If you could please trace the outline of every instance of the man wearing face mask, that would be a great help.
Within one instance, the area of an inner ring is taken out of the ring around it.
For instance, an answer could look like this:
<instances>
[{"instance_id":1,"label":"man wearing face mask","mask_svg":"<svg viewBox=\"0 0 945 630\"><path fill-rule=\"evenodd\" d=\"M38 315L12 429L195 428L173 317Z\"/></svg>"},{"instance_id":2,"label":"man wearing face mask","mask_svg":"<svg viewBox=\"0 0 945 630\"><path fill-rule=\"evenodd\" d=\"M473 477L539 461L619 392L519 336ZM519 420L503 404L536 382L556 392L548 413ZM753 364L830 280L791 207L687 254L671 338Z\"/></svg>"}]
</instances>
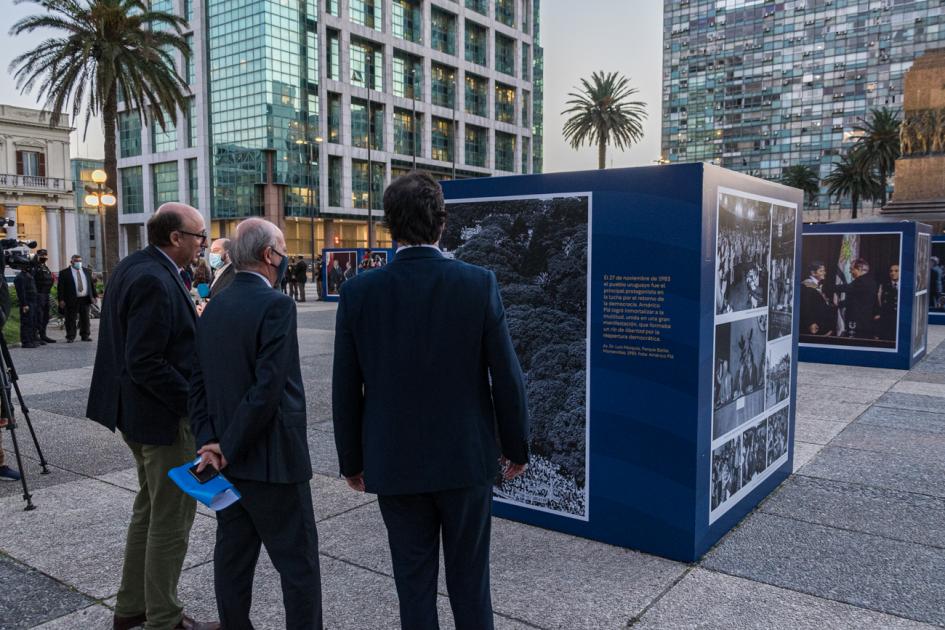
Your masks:
<instances>
[{"instance_id":1,"label":"man wearing face mask","mask_svg":"<svg viewBox=\"0 0 945 630\"><path fill-rule=\"evenodd\" d=\"M60 310L64 313L67 342L71 343L75 341L76 331L76 322L78 318L78 328L82 341L92 341L90 330L90 310L92 302L99 297L89 269L83 268L81 255L73 255L70 261L70 267L59 271L58 290L58 295Z\"/></svg>"},{"instance_id":2,"label":"man wearing face mask","mask_svg":"<svg viewBox=\"0 0 945 630\"><path fill-rule=\"evenodd\" d=\"M236 269L232 266L230 255L231 241L227 238L218 238L212 242L208 256L208 261L213 272L213 278L210 289L210 299L212 299L229 286L236 274Z\"/></svg>"},{"instance_id":3,"label":"man wearing face mask","mask_svg":"<svg viewBox=\"0 0 945 630\"><path fill-rule=\"evenodd\" d=\"M49 311L50 303L50 291L55 281L53 274L47 265L48 253L46 249L39 249L37 253L36 261L33 267L32 272L38 295L34 320L37 332L37 340L47 343L55 343L55 340L48 336L47 329L50 315Z\"/></svg>"},{"instance_id":4,"label":"man wearing face mask","mask_svg":"<svg viewBox=\"0 0 945 630\"><path fill-rule=\"evenodd\" d=\"M237 272L230 287L209 303L197 325L196 348L190 393L189 416L202 463L223 471L243 496L240 501L217 513L218 526L214 556L214 578L218 609L223 628L252 629L249 617L254 571L263 543L281 579L287 627L299 630L321 629L322 617L318 544L309 481L312 475L306 431L306 405L300 367L295 303L278 289L289 262L283 233L273 224L255 217L241 222L236 231L230 254Z\"/></svg>"}]
</instances>

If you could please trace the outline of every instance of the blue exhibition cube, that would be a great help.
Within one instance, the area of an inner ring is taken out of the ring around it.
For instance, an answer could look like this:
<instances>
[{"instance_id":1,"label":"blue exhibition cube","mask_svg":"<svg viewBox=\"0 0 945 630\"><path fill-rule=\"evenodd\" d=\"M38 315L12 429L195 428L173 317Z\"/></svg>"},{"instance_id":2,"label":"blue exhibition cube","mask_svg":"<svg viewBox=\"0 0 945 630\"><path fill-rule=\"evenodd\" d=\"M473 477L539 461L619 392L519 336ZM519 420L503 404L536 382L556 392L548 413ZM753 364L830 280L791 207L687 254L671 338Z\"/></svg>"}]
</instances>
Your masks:
<instances>
[{"instance_id":1,"label":"blue exhibition cube","mask_svg":"<svg viewBox=\"0 0 945 630\"><path fill-rule=\"evenodd\" d=\"M931 240L931 259L929 293L929 324L945 325L945 285L945 249L945 235L934 235Z\"/></svg>"},{"instance_id":2,"label":"blue exhibition cube","mask_svg":"<svg viewBox=\"0 0 945 630\"><path fill-rule=\"evenodd\" d=\"M902 369L909 369L925 354L929 311L931 227L911 221L859 220L826 224L806 225L803 230L800 291L799 356L801 361Z\"/></svg>"},{"instance_id":3,"label":"blue exhibition cube","mask_svg":"<svg viewBox=\"0 0 945 630\"><path fill-rule=\"evenodd\" d=\"M492 269L499 280L509 328L526 377L531 423L531 462L526 475L495 487L495 515L688 562L696 560L790 474L792 465L797 329L796 260L799 256L801 192L778 184L704 164L681 165L463 180L443 183L449 215L440 245L447 255Z\"/></svg>"},{"instance_id":4,"label":"blue exhibition cube","mask_svg":"<svg viewBox=\"0 0 945 630\"><path fill-rule=\"evenodd\" d=\"M356 275L377 268L382 267L392 261L396 250L391 248L353 248L327 248L322 250L322 267L321 280L323 289L322 296L327 301L338 301L341 287L345 281L352 278Z\"/></svg>"}]
</instances>

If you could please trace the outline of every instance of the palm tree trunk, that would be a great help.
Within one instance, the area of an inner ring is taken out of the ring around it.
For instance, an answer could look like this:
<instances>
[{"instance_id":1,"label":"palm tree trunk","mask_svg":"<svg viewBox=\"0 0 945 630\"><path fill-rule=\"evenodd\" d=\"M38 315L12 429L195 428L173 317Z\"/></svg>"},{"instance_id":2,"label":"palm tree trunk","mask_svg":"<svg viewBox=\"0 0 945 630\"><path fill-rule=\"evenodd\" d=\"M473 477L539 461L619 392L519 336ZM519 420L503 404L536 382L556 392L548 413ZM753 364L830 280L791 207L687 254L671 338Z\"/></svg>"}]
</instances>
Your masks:
<instances>
[{"instance_id":1,"label":"palm tree trunk","mask_svg":"<svg viewBox=\"0 0 945 630\"><path fill-rule=\"evenodd\" d=\"M598 145L598 159L599 169L606 169L606 157L607 147L605 138L600 138Z\"/></svg>"},{"instance_id":2,"label":"palm tree trunk","mask_svg":"<svg viewBox=\"0 0 945 630\"><path fill-rule=\"evenodd\" d=\"M104 135L104 168L107 178L106 185L112 190L119 201L116 145L117 111L117 94L113 91L108 97L102 111L103 115ZM104 221L102 238L104 245L103 257L105 278L114 269L118 262L119 227L118 220L118 204L104 208Z\"/></svg>"},{"instance_id":3,"label":"palm tree trunk","mask_svg":"<svg viewBox=\"0 0 945 630\"><path fill-rule=\"evenodd\" d=\"M851 219L857 219L858 201L858 195L854 192L851 197L852 205Z\"/></svg>"},{"instance_id":4,"label":"palm tree trunk","mask_svg":"<svg viewBox=\"0 0 945 630\"><path fill-rule=\"evenodd\" d=\"M888 175L884 170L880 170L881 192L881 207L885 207L887 200L887 185Z\"/></svg>"}]
</instances>

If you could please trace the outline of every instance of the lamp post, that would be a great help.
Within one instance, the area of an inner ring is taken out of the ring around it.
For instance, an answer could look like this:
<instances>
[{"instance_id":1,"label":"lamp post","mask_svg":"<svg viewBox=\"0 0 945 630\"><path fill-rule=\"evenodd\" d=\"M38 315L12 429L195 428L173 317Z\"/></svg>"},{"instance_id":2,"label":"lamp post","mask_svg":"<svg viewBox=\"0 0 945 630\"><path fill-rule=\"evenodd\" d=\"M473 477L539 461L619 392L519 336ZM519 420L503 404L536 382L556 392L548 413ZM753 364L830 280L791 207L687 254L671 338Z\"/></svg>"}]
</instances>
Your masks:
<instances>
[{"instance_id":1,"label":"lamp post","mask_svg":"<svg viewBox=\"0 0 945 630\"><path fill-rule=\"evenodd\" d=\"M102 245L103 275L103 281L106 280L105 270L107 258L107 246L106 221L104 214L105 207L111 207L116 205L117 201L113 191L106 187L107 175L104 170L97 169L92 172L91 176L94 186L87 185L83 186L87 194L84 199L86 205L96 207L98 215L100 220Z\"/></svg>"},{"instance_id":2,"label":"lamp post","mask_svg":"<svg viewBox=\"0 0 945 630\"><path fill-rule=\"evenodd\" d=\"M315 187L314 188L315 176L314 171L315 157L314 153L315 147L321 144L325 139L320 136L315 136L314 142L310 142L306 139L300 139L295 142L299 145L307 145L308 149L308 162L307 166L308 180L308 200L310 224L310 250L312 265L312 283L320 281L317 277L316 252L315 244L316 240L315 220L316 216Z\"/></svg>"},{"instance_id":3,"label":"lamp post","mask_svg":"<svg viewBox=\"0 0 945 630\"><path fill-rule=\"evenodd\" d=\"M412 136L412 166L413 170L416 170L416 161L417 157L416 142L417 131L416 126L416 67L412 64L410 73L411 77L411 89L412 111L411 138Z\"/></svg>"},{"instance_id":4,"label":"lamp post","mask_svg":"<svg viewBox=\"0 0 945 630\"><path fill-rule=\"evenodd\" d=\"M368 224L367 245L368 249L373 249L374 245L373 212L373 168L372 157L373 115L373 104L371 96L371 86L373 82L373 72L369 73L366 78L359 70L352 70L352 81L363 82L367 91L367 153L368 163L367 167L368 183L367 201L368 217Z\"/></svg>"}]
</instances>

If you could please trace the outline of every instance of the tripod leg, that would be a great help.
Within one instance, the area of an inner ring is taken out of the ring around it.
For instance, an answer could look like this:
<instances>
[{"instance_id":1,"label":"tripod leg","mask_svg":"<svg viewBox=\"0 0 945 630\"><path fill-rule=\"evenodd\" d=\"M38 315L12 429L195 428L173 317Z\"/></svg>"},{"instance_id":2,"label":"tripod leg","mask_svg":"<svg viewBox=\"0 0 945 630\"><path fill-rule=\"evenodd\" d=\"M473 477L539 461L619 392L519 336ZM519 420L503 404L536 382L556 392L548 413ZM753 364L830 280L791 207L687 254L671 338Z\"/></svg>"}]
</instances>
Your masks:
<instances>
[{"instance_id":1,"label":"tripod leg","mask_svg":"<svg viewBox=\"0 0 945 630\"><path fill-rule=\"evenodd\" d=\"M27 504L24 510L29 511L34 510L35 506L32 502L30 493L28 487L26 476L26 472L24 468L17 438L16 437L15 426L11 418L11 423L8 427L14 447L14 453L20 473L20 478L23 489L23 497Z\"/></svg>"},{"instance_id":2,"label":"tripod leg","mask_svg":"<svg viewBox=\"0 0 945 630\"><path fill-rule=\"evenodd\" d=\"M49 474L48 463L40 447L36 433L32 424L26 404L16 380L11 380L16 393L19 404L40 460L40 464L42 468L41 474Z\"/></svg>"}]
</instances>

